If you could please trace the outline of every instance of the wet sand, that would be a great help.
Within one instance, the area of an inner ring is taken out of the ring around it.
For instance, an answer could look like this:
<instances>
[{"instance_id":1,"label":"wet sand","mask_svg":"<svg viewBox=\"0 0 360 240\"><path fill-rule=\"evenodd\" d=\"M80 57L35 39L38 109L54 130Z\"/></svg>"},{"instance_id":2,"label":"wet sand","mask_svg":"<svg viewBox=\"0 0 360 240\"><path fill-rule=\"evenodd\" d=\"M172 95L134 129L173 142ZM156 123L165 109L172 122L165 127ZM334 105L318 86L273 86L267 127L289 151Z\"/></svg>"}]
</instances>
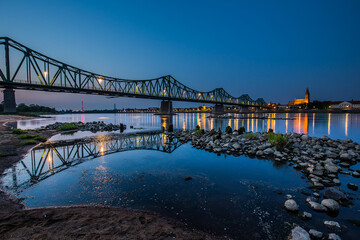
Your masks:
<instances>
[{"instance_id":1,"label":"wet sand","mask_svg":"<svg viewBox=\"0 0 360 240\"><path fill-rule=\"evenodd\" d=\"M172 219L162 217L155 213L122 208L95 206L84 205L82 206L62 207L40 208L28 209L22 204L21 200L10 195L5 191L0 189L0 239L226 239L223 237L218 237L199 231L192 229L180 222ZM0 115L0 177L2 177L4 171L12 166L23 158L26 154L34 145L22 145L16 134L12 134L10 127L5 126L4 123L25 119L31 119L30 117L26 117L14 115ZM34 132L30 131L29 133L34 133L49 138L58 133L55 131L48 131Z\"/></svg>"}]
</instances>

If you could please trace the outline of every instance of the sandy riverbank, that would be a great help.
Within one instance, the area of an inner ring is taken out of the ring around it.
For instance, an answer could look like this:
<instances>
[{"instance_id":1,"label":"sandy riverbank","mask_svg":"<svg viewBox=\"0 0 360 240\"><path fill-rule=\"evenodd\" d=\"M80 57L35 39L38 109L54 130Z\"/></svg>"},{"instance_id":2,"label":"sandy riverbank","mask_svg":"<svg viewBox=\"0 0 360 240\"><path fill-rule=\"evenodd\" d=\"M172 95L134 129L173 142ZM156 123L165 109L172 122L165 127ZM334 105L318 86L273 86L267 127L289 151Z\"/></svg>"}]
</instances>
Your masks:
<instances>
[{"instance_id":1,"label":"sandy riverbank","mask_svg":"<svg viewBox=\"0 0 360 240\"><path fill-rule=\"evenodd\" d=\"M21 200L9 195L4 191L0 189L0 239L225 239L215 237L209 234L186 227L183 223L167 218L162 217L157 214L149 212L120 208L96 206L83 206L61 207L28 209L21 202ZM24 157L24 155L35 145L22 145L16 134L12 134L10 128L4 125L4 123L31 118L14 115L0 115L0 177L2 177L4 171L12 166ZM54 131L42 131L35 133L48 138L49 138L58 132Z\"/></svg>"}]
</instances>

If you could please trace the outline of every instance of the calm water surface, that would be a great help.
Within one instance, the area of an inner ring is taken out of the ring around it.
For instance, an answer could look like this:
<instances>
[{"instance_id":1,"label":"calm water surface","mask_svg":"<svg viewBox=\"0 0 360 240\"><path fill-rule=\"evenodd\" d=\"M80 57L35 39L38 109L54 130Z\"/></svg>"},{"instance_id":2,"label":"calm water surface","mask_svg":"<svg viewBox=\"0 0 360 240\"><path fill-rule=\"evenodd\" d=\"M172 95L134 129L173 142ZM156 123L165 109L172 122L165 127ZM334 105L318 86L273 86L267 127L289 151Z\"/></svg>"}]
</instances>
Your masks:
<instances>
[{"instance_id":1,"label":"calm water surface","mask_svg":"<svg viewBox=\"0 0 360 240\"><path fill-rule=\"evenodd\" d=\"M311 113L279 114L234 114L238 117L253 117L255 116L266 117L266 120L258 119L229 119L223 120L206 118L210 114L204 113L189 113L177 114L171 118L163 117L149 113L134 113L122 114L76 114L54 115L46 115L51 118L45 118L20 121L16 124L18 128L27 129L39 128L55 122L80 122L103 121L107 123L119 124L124 122L128 127L128 132L131 125L136 128L155 129L160 129L168 125L171 121L176 129L194 129L197 124L203 129L216 129L220 128L225 129L229 124L234 130L244 126L248 131L258 132L256 131L267 131L270 127L277 132L286 133L290 132L303 133L315 136L327 136L340 139L351 138L360 143L360 114L347 114L321 113L315 114ZM290 120L273 120L273 118L287 118Z\"/></svg>"},{"instance_id":2,"label":"calm water surface","mask_svg":"<svg viewBox=\"0 0 360 240\"><path fill-rule=\"evenodd\" d=\"M301 174L285 164L278 164L268 160L253 159L246 156L236 157L216 154L192 148L190 144L182 144L176 139L170 139L160 131L156 132L172 122L177 129L193 129L197 124L206 129L223 128L229 125L236 129L243 126L249 131L266 131L271 128L278 132L299 132L317 136L327 135L333 138L351 138L360 142L359 114L272 114L264 116L292 118L292 120L229 119L223 120L208 119L206 114L178 114L171 119L150 114L88 114L56 115L51 118L21 121L17 123L20 128L37 128L58 121L103 121L109 123L125 123L128 127L124 134L118 134L110 137L102 133L94 134L83 132L70 136L56 135L51 140L95 136L92 140L82 143L46 147L34 150L18 165L8 170L3 180L3 185L15 192L17 196L26 198L25 203L30 207L84 204L95 204L127 207L154 211L166 216L175 218L197 228L221 235L227 234L235 239L283 239L290 229L288 223L297 223L308 229L315 228L326 233L332 232L324 227L322 221L334 219L345 226L344 230L338 234L344 239L356 239L359 233L359 228L349 224L348 219L360 219L359 194L345 188L348 181L360 185L360 180L346 175L341 175L342 188L354 196L354 206L342 207L339 215L335 218L311 211L305 204L306 196L300 193L301 189L307 191L309 184L301 178ZM313 219L305 222L295 215L288 214L283 208L285 194L294 194L301 209L313 213ZM193 177L188 182L183 179L188 176ZM360 169L356 164L352 169ZM130 124L136 129L129 129ZM280 189L283 194L277 194Z\"/></svg>"}]
</instances>

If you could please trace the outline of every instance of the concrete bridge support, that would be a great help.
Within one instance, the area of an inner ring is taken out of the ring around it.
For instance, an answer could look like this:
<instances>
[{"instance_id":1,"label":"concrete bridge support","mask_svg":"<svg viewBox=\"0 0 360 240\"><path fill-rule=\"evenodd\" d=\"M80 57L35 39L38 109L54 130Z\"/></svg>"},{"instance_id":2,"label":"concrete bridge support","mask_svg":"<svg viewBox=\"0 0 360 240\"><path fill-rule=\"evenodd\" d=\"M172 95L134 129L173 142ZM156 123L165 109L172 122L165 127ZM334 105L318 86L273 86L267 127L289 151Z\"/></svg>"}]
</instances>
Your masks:
<instances>
[{"instance_id":1,"label":"concrete bridge support","mask_svg":"<svg viewBox=\"0 0 360 240\"><path fill-rule=\"evenodd\" d=\"M173 114L173 110L172 101L168 100L165 100L161 101L161 106L159 112L159 114L169 115Z\"/></svg>"},{"instance_id":2,"label":"concrete bridge support","mask_svg":"<svg viewBox=\"0 0 360 240\"><path fill-rule=\"evenodd\" d=\"M241 106L243 107L239 107L239 113L249 113L249 108L247 107Z\"/></svg>"},{"instance_id":3,"label":"concrete bridge support","mask_svg":"<svg viewBox=\"0 0 360 240\"><path fill-rule=\"evenodd\" d=\"M221 115L225 113L224 106L223 104L216 104L213 109L212 112L212 114L217 115Z\"/></svg>"},{"instance_id":4,"label":"concrete bridge support","mask_svg":"<svg viewBox=\"0 0 360 240\"><path fill-rule=\"evenodd\" d=\"M5 88L5 90L3 90L4 102L4 113L16 113L16 106L15 95L15 91L11 88Z\"/></svg>"}]
</instances>

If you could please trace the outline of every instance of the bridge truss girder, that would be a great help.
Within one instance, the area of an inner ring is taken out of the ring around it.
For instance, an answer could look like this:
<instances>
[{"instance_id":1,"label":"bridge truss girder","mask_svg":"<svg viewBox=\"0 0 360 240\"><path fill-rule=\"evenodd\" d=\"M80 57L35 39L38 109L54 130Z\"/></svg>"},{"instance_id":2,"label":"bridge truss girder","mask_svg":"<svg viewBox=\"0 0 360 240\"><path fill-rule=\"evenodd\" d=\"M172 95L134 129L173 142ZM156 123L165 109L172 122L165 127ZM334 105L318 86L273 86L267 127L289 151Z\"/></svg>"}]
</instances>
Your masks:
<instances>
[{"instance_id":1,"label":"bridge truss girder","mask_svg":"<svg viewBox=\"0 0 360 240\"><path fill-rule=\"evenodd\" d=\"M146 98L166 100L196 102L245 106L264 106L264 101L256 100L255 101L246 94L236 98L227 93L223 88L218 88L208 92L203 92L195 90L181 83L170 75L164 76L157 78L145 80L134 80L115 78L98 74L74 67L44 55L29 48L9 38L4 37L0 39L0 46L4 47L4 60L2 64L0 63L0 86L4 87L45 91L97 94L117 97L122 96L129 97ZM12 55L16 55L16 59L12 59Z\"/></svg>"}]
</instances>

